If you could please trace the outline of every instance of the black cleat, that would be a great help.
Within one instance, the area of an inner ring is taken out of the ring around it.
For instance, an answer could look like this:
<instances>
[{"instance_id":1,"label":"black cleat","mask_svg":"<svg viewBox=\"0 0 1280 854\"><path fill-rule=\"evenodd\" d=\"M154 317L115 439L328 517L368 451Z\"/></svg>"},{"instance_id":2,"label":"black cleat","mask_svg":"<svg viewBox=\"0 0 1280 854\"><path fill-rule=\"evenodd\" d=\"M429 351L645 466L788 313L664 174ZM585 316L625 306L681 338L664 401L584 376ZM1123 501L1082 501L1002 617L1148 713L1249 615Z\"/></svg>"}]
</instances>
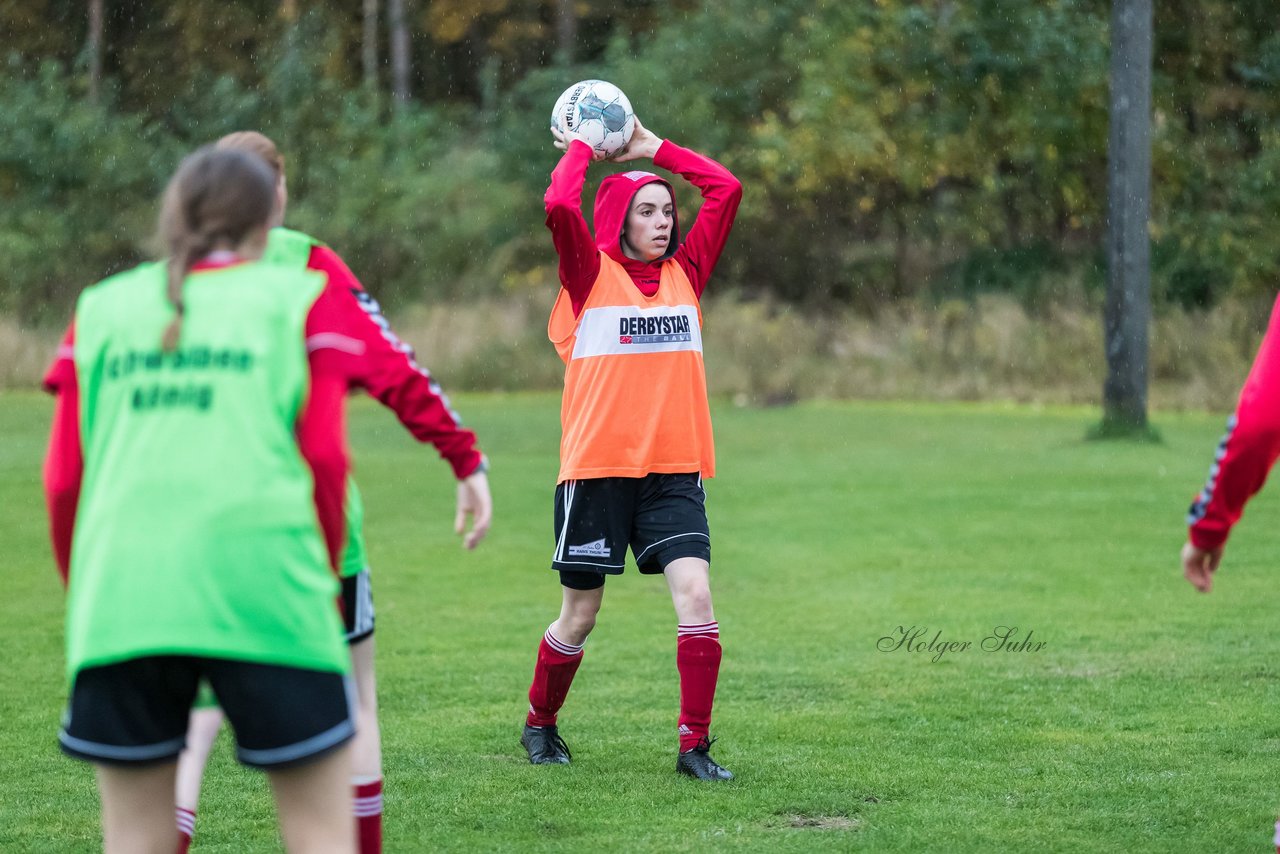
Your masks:
<instances>
[{"instance_id":1,"label":"black cleat","mask_svg":"<svg viewBox=\"0 0 1280 854\"><path fill-rule=\"evenodd\" d=\"M569 749L559 734L556 726L535 727L525 723L520 743L527 749L530 762L534 764L569 764L571 757Z\"/></svg>"},{"instance_id":2,"label":"black cleat","mask_svg":"<svg viewBox=\"0 0 1280 854\"><path fill-rule=\"evenodd\" d=\"M730 771L716 763L709 755L709 749L716 739L708 739L704 737L697 746L689 750L678 754L676 769L679 773L704 781L723 781L732 780L734 775Z\"/></svg>"}]
</instances>

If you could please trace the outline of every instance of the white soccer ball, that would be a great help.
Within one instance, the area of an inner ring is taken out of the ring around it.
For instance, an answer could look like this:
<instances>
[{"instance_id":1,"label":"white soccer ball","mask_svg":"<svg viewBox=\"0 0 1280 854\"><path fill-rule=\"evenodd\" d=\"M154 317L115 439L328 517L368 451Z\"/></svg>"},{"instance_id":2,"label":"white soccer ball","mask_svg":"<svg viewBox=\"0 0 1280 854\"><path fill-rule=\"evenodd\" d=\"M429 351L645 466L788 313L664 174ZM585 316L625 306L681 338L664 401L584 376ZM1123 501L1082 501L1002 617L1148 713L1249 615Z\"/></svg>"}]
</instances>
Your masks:
<instances>
[{"instance_id":1,"label":"white soccer ball","mask_svg":"<svg viewBox=\"0 0 1280 854\"><path fill-rule=\"evenodd\" d=\"M551 119L552 128L573 131L579 134L598 152L607 158L618 154L631 140L635 124L635 117L629 100L619 88L609 82L594 79L581 81L566 89L556 102Z\"/></svg>"}]
</instances>

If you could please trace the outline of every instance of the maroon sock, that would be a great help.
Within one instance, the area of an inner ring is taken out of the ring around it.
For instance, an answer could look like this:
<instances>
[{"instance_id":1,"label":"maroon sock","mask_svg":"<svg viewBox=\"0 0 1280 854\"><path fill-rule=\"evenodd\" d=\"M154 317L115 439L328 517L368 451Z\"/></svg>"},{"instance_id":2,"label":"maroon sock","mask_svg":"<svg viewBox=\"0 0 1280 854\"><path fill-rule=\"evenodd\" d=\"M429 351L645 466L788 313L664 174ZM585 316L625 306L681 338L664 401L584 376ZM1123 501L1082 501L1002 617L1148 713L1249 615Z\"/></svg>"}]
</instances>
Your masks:
<instances>
[{"instance_id":1,"label":"maroon sock","mask_svg":"<svg viewBox=\"0 0 1280 854\"><path fill-rule=\"evenodd\" d=\"M175 816L179 838L176 850L177 854L187 854L193 839L196 815L195 811L176 806Z\"/></svg>"},{"instance_id":2,"label":"maroon sock","mask_svg":"<svg viewBox=\"0 0 1280 854\"><path fill-rule=\"evenodd\" d=\"M567 644L554 637L549 628L540 643L534 675L529 694L530 709L526 722L533 727L552 726L556 724L557 714L566 697L583 655L583 647Z\"/></svg>"},{"instance_id":3,"label":"maroon sock","mask_svg":"<svg viewBox=\"0 0 1280 854\"><path fill-rule=\"evenodd\" d=\"M680 710L678 731L681 753L694 748L709 735L712 710L722 652L719 641L718 622L695 625L683 625L678 626L677 665L680 677Z\"/></svg>"},{"instance_id":4,"label":"maroon sock","mask_svg":"<svg viewBox=\"0 0 1280 854\"><path fill-rule=\"evenodd\" d=\"M358 848L359 854L382 854L382 825L383 803L382 795L383 781L379 779L372 782L354 785L354 811L357 827Z\"/></svg>"}]
</instances>

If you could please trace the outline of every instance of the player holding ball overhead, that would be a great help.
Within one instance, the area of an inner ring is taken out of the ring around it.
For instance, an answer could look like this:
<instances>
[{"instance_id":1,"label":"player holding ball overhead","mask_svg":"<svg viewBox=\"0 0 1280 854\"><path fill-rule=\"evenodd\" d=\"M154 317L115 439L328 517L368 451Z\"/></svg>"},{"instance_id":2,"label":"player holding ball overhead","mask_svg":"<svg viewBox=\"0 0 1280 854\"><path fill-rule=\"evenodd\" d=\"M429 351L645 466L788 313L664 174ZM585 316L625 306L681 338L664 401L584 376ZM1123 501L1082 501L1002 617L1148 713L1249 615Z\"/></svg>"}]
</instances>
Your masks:
<instances>
[{"instance_id":1,"label":"player holding ball overhead","mask_svg":"<svg viewBox=\"0 0 1280 854\"><path fill-rule=\"evenodd\" d=\"M522 741L532 764L568 764L571 755L557 728L557 717L583 656L583 645L595 625L607 576L622 574L628 546L641 573L665 575L677 617L676 660L680 682L678 772L703 780L731 780L732 775L709 756L711 712L722 653L709 583L711 545L702 480L714 476L714 453L702 353L700 298L729 236L741 197L741 184L717 162L656 136L636 120L628 147L610 159L620 163L644 158L690 181L705 198L696 222L682 242L672 185L651 171L632 171L605 177L595 198L593 236L580 210L580 197L589 165L606 157L575 131L553 126L556 147L564 151L545 196L546 219L559 259L560 289L547 330L566 366L562 408L561 464L555 494L553 568L563 588L560 615L547 629L538 650Z\"/></svg>"}]
</instances>

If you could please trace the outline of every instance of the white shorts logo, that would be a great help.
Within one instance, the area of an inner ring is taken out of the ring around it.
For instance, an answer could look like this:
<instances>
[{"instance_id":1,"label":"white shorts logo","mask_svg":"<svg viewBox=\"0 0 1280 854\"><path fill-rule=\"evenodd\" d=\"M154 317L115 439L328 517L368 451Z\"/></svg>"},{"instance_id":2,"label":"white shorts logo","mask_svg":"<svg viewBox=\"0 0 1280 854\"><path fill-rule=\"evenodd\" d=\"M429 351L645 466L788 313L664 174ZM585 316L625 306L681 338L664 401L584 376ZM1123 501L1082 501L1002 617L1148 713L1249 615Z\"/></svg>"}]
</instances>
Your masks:
<instances>
[{"instance_id":1,"label":"white shorts logo","mask_svg":"<svg viewBox=\"0 0 1280 854\"><path fill-rule=\"evenodd\" d=\"M571 545L567 548L569 557L577 556L610 557L610 550L605 543L605 539L600 539L589 543L578 545Z\"/></svg>"}]
</instances>

